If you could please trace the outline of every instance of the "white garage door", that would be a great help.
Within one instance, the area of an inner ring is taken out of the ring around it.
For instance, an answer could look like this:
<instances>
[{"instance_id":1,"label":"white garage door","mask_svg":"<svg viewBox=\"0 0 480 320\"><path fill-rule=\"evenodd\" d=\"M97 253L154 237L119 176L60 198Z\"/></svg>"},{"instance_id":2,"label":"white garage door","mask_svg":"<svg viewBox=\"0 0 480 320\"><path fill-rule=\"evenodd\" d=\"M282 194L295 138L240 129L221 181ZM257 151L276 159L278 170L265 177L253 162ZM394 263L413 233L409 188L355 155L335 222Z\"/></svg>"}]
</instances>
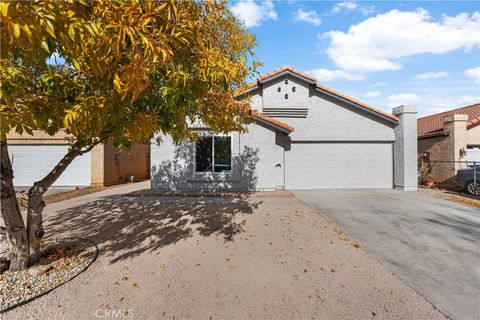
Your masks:
<instances>
[{"instance_id":1,"label":"white garage door","mask_svg":"<svg viewBox=\"0 0 480 320\"><path fill-rule=\"evenodd\" d=\"M392 143L296 143L292 142L290 150L285 152L285 180L286 188L293 189L345 188L349 189L364 188L393 188L393 152Z\"/></svg>"},{"instance_id":2,"label":"white garage door","mask_svg":"<svg viewBox=\"0 0 480 320\"><path fill-rule=\"evenodd\" d=\"M68 151L68 145L9 145L8 148L11 161L12 161L14 173L14 179L13 181L15 186L32 186L33 183L41 179L53 169L55 165L59 162ZM63 173L52 186L89 186L91 179L91 157L89 152L85 154L77 157Z\"/></svg>"}]
</instances>

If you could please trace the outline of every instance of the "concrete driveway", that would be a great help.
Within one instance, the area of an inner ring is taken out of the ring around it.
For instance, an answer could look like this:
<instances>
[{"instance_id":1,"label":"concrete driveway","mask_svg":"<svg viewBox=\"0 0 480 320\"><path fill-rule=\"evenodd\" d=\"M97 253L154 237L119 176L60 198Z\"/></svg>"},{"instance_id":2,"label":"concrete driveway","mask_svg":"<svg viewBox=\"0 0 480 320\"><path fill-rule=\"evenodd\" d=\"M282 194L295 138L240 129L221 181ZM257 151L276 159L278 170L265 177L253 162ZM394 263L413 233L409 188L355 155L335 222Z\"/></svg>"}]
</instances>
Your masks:
<instances>
[{"instance_id":1,"label":"concrete driveway","mask_svg":"<svg viewBox=\"0 0 480 320\"><path fill-rule=\"evenodd\" d=\"M385 264L409 285L446 314L455 319L480 319L480 209L429 197L413 192L411 193L391 190L303 190L294 192L298 199L320 211L320 213L332 219L350 236L362 245L372 255Z\"/></svg>"}]
</instances>

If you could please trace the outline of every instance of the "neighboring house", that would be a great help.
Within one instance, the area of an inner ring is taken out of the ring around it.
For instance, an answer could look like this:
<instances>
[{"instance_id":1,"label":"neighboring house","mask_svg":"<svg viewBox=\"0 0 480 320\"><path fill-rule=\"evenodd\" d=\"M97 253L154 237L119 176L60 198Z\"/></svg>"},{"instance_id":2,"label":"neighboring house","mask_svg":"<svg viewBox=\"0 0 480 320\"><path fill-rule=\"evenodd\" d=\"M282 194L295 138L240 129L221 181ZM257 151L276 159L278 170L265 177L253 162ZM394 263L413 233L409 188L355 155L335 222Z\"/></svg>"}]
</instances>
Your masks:
<instances>
[{"instance_id":1,"label":"neighboring house","mask_svg":"<svg viewBox=\"0 0 480 320\"><path fill-rule=\"evenodd\" d=\"M58 187L63 186L108 186L134 180L141 180L148 179L150 166L149 161L150 145L137 144L128 152L120 152L110 143L94 147L90 152L76 158L62 174L53 185ZM62 158L68 151L69 145L65 134L61 133L51 136L41 132L34 132L33 136L25 134L21 135L11 132L7 137L9 154L14 172L14 185L20 187L31 186L46 175Z\"/></svg>"},{"instance_id":2,"label":"neighboring house","mask_svg":"<svg viewBox=\"0 0 480 320\"><path fill-rule=\"evenodd\" d=\"M463 168L473 164L472 161L476 161L480 162L480 103L436 114L418 119L418 145L419 167L422 168L427 179L439 184L452 184L455 175L458 169Z\"/></svg>"},{"instance_id":3,"label":"neighboring house","mask_svg":"<svg viewBox=\"0 0 480 320\"><path fill-rule=\"evenodd\" d=\"M268 190L280 188L297 189L340 188L400 188L406 190L415 190L417 185L416 140L416 109L403 106L394 109L394 115L379 110L318 84L315 78L286 66L260 77L240 98L251 96L252 117L247 123L248 133L231 132L225 135L214 134L209 128L201 125L192 125L191 129L200 132L201 138L196 142L185 141L175 146L170 136L160 136L163 142L159 146L152 142L151 149L152 178L151 185L153 189L257 189Z\"/></svg>"}]
</instances>

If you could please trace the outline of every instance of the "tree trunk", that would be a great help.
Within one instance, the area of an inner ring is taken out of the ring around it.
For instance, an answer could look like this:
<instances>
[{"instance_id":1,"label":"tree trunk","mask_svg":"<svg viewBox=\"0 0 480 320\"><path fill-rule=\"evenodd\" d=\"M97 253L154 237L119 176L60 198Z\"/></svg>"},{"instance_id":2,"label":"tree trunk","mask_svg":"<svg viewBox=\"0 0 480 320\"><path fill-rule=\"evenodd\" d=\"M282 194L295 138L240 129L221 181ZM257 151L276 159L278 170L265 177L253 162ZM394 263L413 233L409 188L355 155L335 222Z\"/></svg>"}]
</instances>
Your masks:
<instances>
[{"instance_id":1,"label":"tree trunk","mask_svg":"<svg viewBox=\"0 0 480 320\"><path fill-rule=\"evenodd\" d=\"M45 233L43 226L43 218L42 214L45 207L43 196L48 189L59 177L77 156L89 151L98 143L95 143L86 150L82 151L78 143L75 143L69 151L49 173L41 180L37 182L29 189L28 196L27 221L27 232L30 245L30 265L35 264L40 258L40 244Z\"/></svg>"},{"instance_id":2,"label":"tree trunk","mask_svg":"<svg viewBox=\"0 0 480 320\"><path fill-rule=\"evenodd\" d=\"M0 150L1 164L1 191L1 210L4 221L5 221L7 237L10 245L10 266L9 270L14 271L25 269L28 267L29 257L29 249L27 233L20 209L17 202L16 195L13 184L13 172L12 167L8 153L7 142L6 140L4 141L0 141L1 146Z\"/></svg>"}]
</instances>

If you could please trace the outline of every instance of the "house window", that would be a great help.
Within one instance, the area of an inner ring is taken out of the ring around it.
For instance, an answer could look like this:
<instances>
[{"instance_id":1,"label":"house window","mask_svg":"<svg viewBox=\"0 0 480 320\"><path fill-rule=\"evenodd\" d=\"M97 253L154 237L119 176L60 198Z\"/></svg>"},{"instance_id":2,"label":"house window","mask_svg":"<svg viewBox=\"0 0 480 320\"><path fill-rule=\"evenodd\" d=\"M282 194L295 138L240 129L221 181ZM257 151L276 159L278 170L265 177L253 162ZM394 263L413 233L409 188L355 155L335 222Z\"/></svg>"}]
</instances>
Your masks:
<instances>
[{"instance_id":1,"label":"house window","mask_svg":"<svg viewBox=\"0 0 480 320\"><path fill-rule=\"evenodd\" d=\"M205 136L198 139L196 143L196 172L220 172L231 171L231 137L227 136Z\"/></svg>"}]
</instances>

